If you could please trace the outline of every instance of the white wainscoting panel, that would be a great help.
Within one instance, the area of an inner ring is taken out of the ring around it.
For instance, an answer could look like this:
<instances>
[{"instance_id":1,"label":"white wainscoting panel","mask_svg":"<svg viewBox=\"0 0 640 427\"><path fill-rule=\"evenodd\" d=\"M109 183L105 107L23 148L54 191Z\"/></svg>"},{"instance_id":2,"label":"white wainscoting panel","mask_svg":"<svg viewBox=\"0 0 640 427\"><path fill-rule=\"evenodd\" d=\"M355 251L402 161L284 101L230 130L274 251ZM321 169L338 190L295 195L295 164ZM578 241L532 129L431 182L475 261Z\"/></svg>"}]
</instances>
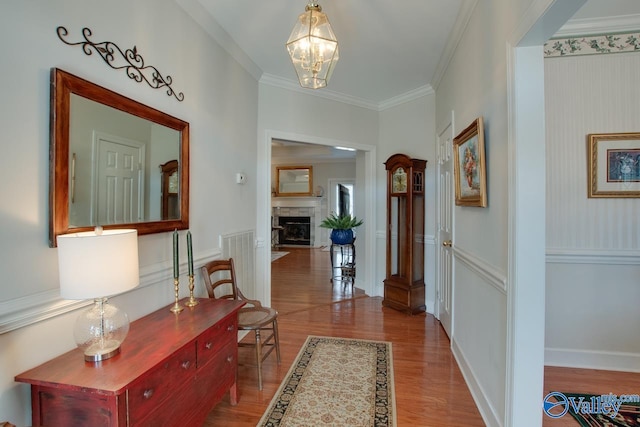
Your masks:
<instances>
[{"instance_id":1,"label":"white wainscoting panel","mask_svg":"<svg viewBox=\"0 0 640 427\"><path fill-rule=\"evenodd\" d=\"M243 230L245 231L234 232L220 235L220 245L222 249L222 257L226 259L233 257L237 283L240 289L247 298L254 299L256 294L255 283L255 248L256 246L254 230Z\"/></svg>"}]
</instances>

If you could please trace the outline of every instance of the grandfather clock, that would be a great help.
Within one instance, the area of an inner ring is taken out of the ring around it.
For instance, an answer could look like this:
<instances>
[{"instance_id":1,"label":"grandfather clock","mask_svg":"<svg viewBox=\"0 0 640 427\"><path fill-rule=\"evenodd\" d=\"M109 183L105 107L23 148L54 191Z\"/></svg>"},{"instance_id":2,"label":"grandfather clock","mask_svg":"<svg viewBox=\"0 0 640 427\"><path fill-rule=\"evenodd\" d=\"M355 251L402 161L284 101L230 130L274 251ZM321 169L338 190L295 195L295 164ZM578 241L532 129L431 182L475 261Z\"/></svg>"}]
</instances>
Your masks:
<instances>
[{"instance_id":1,"label":"grandfather clock","mask_svg":"<svg viewBox=\"0 0 640 427\"><path fill-rule=\"evenodd\" d=\"M412 314L425 312L424 256L425 208L425 178L426 160L413 159L403 154L394 154L385 163L387 174L387 221L386 244L386 277L384 281L384 294L383 305Z\"/></svg>"}]
</instances>

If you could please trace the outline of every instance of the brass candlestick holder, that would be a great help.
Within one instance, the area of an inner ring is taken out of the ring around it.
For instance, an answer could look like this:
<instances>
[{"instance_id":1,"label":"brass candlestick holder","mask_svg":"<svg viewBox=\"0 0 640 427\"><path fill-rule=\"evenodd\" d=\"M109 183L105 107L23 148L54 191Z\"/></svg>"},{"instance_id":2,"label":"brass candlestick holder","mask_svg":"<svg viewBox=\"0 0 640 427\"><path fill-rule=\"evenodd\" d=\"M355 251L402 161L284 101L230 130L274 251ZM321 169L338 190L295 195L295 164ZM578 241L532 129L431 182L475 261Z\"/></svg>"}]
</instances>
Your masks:
<instances>
[{"instance_id":1,"label":"brass candlestick holder","mask_svg":"<svg viewBox=\"0 0 640 427\"><path fill-rule=\"evenodd\" d=\"M190 296L188 301L185 306L191 307L195 307L198 303L198 302L194 297L194 275L192 274L188 276L189 278L189 286Z\"/></svg>"},{"instance_id":2,"label":"brass candlestick holder","mask_svg":"<svg viewBox=\"0 0 640 427\"><path fill-rule=\"evenodd\" d=\"M169 310L175 314L179 314L183 309L183 308L179 303L179 280L178 278L174 278L174 283L175 301L174 306Z\"/></svg>"}]
</instances>

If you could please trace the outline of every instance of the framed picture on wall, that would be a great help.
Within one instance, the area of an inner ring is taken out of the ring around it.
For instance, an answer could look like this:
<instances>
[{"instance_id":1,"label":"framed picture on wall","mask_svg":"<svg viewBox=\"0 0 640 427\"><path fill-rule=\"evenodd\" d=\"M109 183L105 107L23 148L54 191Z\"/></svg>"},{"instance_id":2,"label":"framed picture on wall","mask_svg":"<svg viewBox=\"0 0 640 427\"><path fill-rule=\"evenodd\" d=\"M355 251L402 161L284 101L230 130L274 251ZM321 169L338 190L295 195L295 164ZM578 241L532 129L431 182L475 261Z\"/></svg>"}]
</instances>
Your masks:
<instances>
[{"instance_id":1,"label":"framed picture on wall","mask_svg":"<svg viewBox=\"0 0 640 427\"><path fill-rule=\"evenodd\" d=\"M456 136L453 141L454 153L454 164L456 205L464 206L487 207L486 174L484 140L483 121L482 117L479 117L465 129Z\"/></svg>"},{"instance_id":2,"label":"framed picture on wall","mask_svg":"<svg viewBox=\"0 0 640 427\"><path fill-rule=\"evenodd\" d=\"M587 134L588 176L588 198L640 198L640 133L607 133L605 134Z\"/></svg>"}]
</instances>

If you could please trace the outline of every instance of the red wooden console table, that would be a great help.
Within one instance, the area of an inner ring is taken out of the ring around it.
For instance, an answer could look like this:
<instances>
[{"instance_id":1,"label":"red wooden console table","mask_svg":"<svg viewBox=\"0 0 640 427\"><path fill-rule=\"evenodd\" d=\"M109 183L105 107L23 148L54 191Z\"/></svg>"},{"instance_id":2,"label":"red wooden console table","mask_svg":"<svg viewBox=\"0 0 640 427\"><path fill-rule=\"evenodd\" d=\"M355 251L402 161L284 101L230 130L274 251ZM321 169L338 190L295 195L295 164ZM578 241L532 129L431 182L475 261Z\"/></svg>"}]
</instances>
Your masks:
<instances>
[{"instance_id":1,"label":"red wooden console table","mask_svg":"<svg viewBox=\"0 0 640 427\"><path fill-rule=\"evenodd\" d=\"M192 308L187 307L178 315L169 311L170 306L150 314L132 323L119 355L98 363L85 362L82 351L75 349L17 376L15 380L31 384L32 413L32 426L62 427L77 426L107 427L122 426L201 426L210 411L229 390L231 404L237 404L237 312L245 303L231 300L199 299L199 304Z\"/></svg>"}]
</instances>

